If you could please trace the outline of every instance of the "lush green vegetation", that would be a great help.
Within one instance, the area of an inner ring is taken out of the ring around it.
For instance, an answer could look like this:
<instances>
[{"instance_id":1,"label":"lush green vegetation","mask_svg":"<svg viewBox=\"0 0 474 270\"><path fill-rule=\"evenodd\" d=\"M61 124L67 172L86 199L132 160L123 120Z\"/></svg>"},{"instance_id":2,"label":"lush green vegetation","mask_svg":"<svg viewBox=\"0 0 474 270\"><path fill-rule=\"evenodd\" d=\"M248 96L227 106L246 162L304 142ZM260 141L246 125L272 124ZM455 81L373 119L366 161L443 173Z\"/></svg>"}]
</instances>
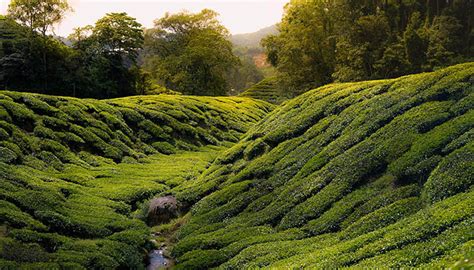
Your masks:
<instances>
[{"instance_id":1,"label":"lush green vegetation","mask_svg":"<svg viewBox=\"0 0 474 270\"><path fill-rule=\"evenodd\" d=\"M145 69L151 73L153 78L167 87L189 95L226 95L228 88L226 77L227 72L238 64L238 58L232 53L232 45L228 39L229 32L218 20L216 11L205 9L195 14L184 12L173 14L166 14L163 18L156 20L154 28L147 30L145 34L144 55Z\"/></svg>"},{"instance_id":2,"label":"lush green vegetation","mask_svg":"<svg viewBox=\"0 0 474 270\"><path fill-rule=\"evenodd\" d=\"M242 93L239 95L245 97L249 97L266 101L275 104L279 104L290 98L285 96L286 94L280 86L276 77L270 77L264 79L256 84L248 88Z\"/></svg>"},{"instance_id":3,"label":"lush green vegetation","mask_svg":"<svg viewBox=\"0 0 474 270\"><path fill-rule=\"evenodd\" d=\"M269 31L275 34L262 40L267 55L252 41L253 48L233 48L228 30L221 24L215 11L167 13L148 30L126 13L108 13L93 25L77 28L67 39L50 35L71 9L67 0L10 0L7 16L0 16L0 90L0 131L0 269L143 269L148 251L165 252L176 269L397 268L465 268L474 267L474 62L473 29L473 1L379 1L327 1L289 0L281 24L246 37L259 41ZM233 95L241 93L239 97L201 97Z\"/></svg>"},{"instance_id":4,"label":"lush green vegetation","mask_svg":"<svg viewBox=\"0 0 474 270\"><path fill-rule=\"evenodd\" d=\"M137 66L137 58L143 42L143 32L139 23L133 18L124 13L111 13L98 20L94 26L86 26L78 29L66 39L61 40L50 35L51 29L62 20L70 9L67 0L46 0L42 1L14 0L9 4L8 17L0 16L0 89L21 91L26 90L40 93L84 97L108 98L133 95L138 93L143 94L147 90L155 88L151 83L146 73Z\"/></svg>"},{"instance_id":5,"label":"lush green vegetation","mask_svg":"<svg viewBox=\"0 0 474 270\"><path fill-rule=\"evenodd\" d=\"M473 170L474 145L472 139L474 120L474 63L468 63L433 72L403 77L398 79L329 85L306 93L283 104L250 130L240 142L225 152L193 183L186 183L173 190L179 201L194 205L187 223L176 234L178 241L172 251L178 262L176 269L202 269L214 267L225 269L258 268L307 268L418 267L449 267L459 263L472 266L472 252L474 212Z\"/></svg>"},{"instance_id":6,"label":"lush green vegetation","mask_svg":"<svg viewBox=\"0 0 474 270\"><path fill-rule=\"evenodd\" d=\"M456 1L425 0L401 1L349 1L345 0L321 1L291 0L286 7L284 16L278 27L279 33L264 40L263 44L266 49L270 60L278 69L280 82L288 92L295 95L331 82L349 82L374 79L393 78L408 74L434 70L454 64L473 60L474 55L473 30L473 18L474 2L462 0Z\"/></svg>"},{"instance_id":7,"label":"lush green vegetation","mask_svg":"<svg viewBox=\"0 0 474 270\"><path fill-rule=\"evenodd\" d=\"M51 29L65 17L70 10L67 0L45 0L39 1L15 0L10 3L7 16L0 16L0 89L20 91L26 90L39 93L78 97L107 98L149 94L168 93L172 90L186 94L216 96L236 93L261 80L263 76L255 66L253 60L233 49L227 29L217 20L218 13L207 9L195 14L184 12L166 15L156 21L155 27L144 30L136 20L125 13L109 13L92 25L76 28L66 39L50 35Z\"/></svg>"},{"instance_id":8,"label":"lush green vegetation","mask_svg":"<svg viewBox=\"0 0 474 270\"><path fill-rule=\"evenodd\" d=\"M190 182L203 172L220 152L239 140L240 136L270 111L273 107L265 102L243 98L204 98L180 96L141 96L99 101L4 91L0 92L0 269L32 268L65 269L142 269L147 249L153 248L149 242L150 230L142 219L145 200L159 194L164 194L184 183Z\"/></svg>"},{"instance_id":9,"label":"lush green vegetation","mask_svg":"<svg viewBox=\"0 0 474 270\"><path fill-rule=\"evenodd\" d=\"M155 230L159 235L156 240L171 246L177 269L226 268L319 268L342 267L354 268L383 266L392 267L440 267L472 265L474 182L472 133L474 122L473 105L474 63L466 63L437 71L389 80L334 84L310 91L275 108L267 102L241 97L212 98L175 95L139 96L105 100L81 99L5 91L0 92L0 268L71 268L86 269L143 268L146 251L154 248L150 233ZM175 195L184 216L150 230L146 222L149 198Z\"/></svg>"}]
</instances>

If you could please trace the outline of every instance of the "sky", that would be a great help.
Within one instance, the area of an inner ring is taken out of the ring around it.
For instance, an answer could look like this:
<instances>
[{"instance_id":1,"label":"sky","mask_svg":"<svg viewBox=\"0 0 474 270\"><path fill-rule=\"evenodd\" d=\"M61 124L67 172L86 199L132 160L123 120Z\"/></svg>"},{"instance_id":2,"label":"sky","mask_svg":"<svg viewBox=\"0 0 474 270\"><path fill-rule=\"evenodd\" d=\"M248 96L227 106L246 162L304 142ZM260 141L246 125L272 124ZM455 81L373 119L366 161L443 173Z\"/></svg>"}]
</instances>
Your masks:
<instances>
[{"instance_id":1,"label":"sky","mask_svg":"<svg viewBox=\"0 0 474 270\"><path fill-rule=\"evenodd\" d=\"M153 21L163 16L167 12L175 13L184 10L192 12L198 12L206 7L216 11L220 14L219 18L222 24L228 28L232 34L250 33L279 22L283 13L283 7L288 0L68 0L75 12L68 13L62 23L55 27L55 33L62 36L66 36L70 34L73 28L93 24L100 18L109 12L126 12L131 16L136 18L144 26L148 28L153 26ZM0 14L6 14L7 7L10 0L0 0Z\"/></svg>"}]
</instances>

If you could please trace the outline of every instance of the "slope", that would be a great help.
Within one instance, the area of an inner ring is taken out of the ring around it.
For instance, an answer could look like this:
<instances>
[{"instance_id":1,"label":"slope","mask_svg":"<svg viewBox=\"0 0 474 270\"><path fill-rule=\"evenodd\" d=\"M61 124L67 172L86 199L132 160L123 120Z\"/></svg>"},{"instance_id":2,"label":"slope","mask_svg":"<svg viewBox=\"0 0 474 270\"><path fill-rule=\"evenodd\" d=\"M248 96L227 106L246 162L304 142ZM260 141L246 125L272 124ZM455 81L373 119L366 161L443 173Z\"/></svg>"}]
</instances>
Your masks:
<instances>
[{"instance_id":1,"label":"slope","mask_svg":"<svg viewBox=\"0 0 474 270\"><path fill-rule=\"evenodd\" d=\"M266 27L257 31L252 33L240 34L233 35L230 37L230 41L236 46L251 48L260 48L260 43L262 39L270 35L278 34L278 30L276 25L271 25L273 26Z\"/></svg>"},{"instance_id":2,"label":"slope","mask_svg":"<svg viewBox=\"0 0 474 270\"><path fill-rule=\"evenodd\" d=\"M88 269L143 268L146 249L152 248L148 242L150 230L142 220L141 205L143 201L194 179L212 162L219 152L234 144L252 125L266 115L272 108L270 104L245 98L220 98L173 96L162 95L158 96L134 97L100 101L48 96L44 95L0 91L0 269L34 268L53 269L63 268Z\"/></svg>"},{"instance_id":3,"label":"slope","mask_svg":"<svg viewBox=\"0 0 474 270\"><path fill-rule=\"evenodd\" d=\"M240 94L241 97L247 97L262 100L274 104L279 104L288 99L288 98L284 96L283 92L278 85L277 78L275 77L270 77L264 79L258 83L250 87Z\"/></svg>"},{"instance_id":4,"label":"slope","mask_svg":"<svg viewBox=\"0 0 474 270\"><path fill-rule=\"evenodd\" d=\"M474 230L474 140L474 63L468 63L437 71L388 80L329 85L306 93L280 106L249 131L241 141L223 154L191 185L182 185L175 191L179 200L194 205L188 223L178 231L178 242L172 251L178 262L177 269L203 269L213 267L224 269L240 269L261 267L274 269L305 268L419 267L434 268L453 266L458 262L473 266Z\"/></svg>"}]
</instances>

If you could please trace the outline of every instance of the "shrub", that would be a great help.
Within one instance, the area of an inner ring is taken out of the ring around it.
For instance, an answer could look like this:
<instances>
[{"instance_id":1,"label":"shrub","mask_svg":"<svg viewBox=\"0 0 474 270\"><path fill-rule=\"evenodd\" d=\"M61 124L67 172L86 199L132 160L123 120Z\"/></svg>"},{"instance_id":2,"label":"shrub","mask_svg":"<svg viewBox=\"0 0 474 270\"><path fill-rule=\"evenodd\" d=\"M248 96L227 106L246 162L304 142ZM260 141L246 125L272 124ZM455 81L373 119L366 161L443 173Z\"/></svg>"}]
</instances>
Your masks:
<instances>
[{"instance_id":1,"label":"shrub","mask_svg":"<svg viewBox=\"0 0 474 270\"><path fill-rule=\"evenodd\" d=\"M0 106L3 106L9 113L14 119L16 121L24 126L26 124L32 123L35 121L35 117L34 113L23 105L10 101L2 99L0 99Z\"/></svg>"},{"instance_id":2,"label":"shrub","mask_svg":"<svg viewBox=\"0 0 474 270\"><path fill-rule=\"evenodd\" d=\"M168 155L174 154L176 153L176 149L174 146L167 142L154 142L156 143L152 143L152 146L159 152L163 154Z\"/></svg>"},{"instance_id":3,"label":"shrub","mask_svg":"<svg viewBox=\"0 0 474 270\"><path fill-rule=\"evenodd\" d=\"M21 101L31 109L37 113L45 115L54 115L59 110L51 106L47 103L32 95L28 95L30 96L23 96L21 100Z\"/></svg>"},{"instance_id":4,"label":"shrub","mask_svg":"<svg viewBox=\"0 0 474 270\"><path fill-rule=\"evenodd\" d=\"M64 169L64 165L61 161L56 155L51 152L47 151L41 151L38 155L37 157L45 162L55 169L60 171Z\"/></svg>"},{"instance_id":5,"label":"shrub","mask_svg":"<svg viewBox=\"0 0 474 270\"><path fill-rule=\"evenodd\" d=\"M4 147L0 147L0 162L11 163L18 159L18 155L13 151L8 148Z\"/></svg>"},{"instance_id":6,"label":"shrub","mask_svg":"<svg viewBox=\"0 0 474 270\"><path fill-rule=\"evenodd\" d=\"M57 139L55 135L54 131L41 125L37 125L34 129L33 133L34 133L35 136L41 138L50 139L54 140Z\"/></svg>"},{"instance_id":7,"label":"shrub","mask_svg":"<svg viewBox=\"0 0 474 270\"><path fill-rule=\"evenodd\" d=\"M474 183L474 158L472 154L474 151L474 143L471 143L455 151L442 160L439 165L431 174L424 186L422 197L429 203L436 202L464 191L471 187Z\"/></svg>"},{"instance_id":8,"label":"shrub","mask_svg":"<svg viewBox=\"0 0 474 270\"><path fill-rule=\"evenodd\" d=\"M1 107L0 108L0 120L3 120L7 122L12 122L12 118L10 116L8 112L5 108Z\"/></svg>"}]
</instances>

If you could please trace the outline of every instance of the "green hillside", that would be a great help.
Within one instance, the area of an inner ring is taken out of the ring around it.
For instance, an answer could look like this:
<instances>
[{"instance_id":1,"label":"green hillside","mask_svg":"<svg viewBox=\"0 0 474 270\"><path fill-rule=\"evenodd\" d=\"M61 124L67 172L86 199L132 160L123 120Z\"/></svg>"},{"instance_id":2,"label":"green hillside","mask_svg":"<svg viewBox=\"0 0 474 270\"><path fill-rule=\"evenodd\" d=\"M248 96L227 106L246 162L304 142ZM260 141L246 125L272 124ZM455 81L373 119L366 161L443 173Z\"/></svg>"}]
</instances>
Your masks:
<instances>
[{"instance_id":1,"label":"green hillside","mask_svg":"<svg viewBox=\"0 0 474 270\"><path fill-rule=\"evenodd\" d=\"M263 100L273 104L279 104L288 99L288 98L284 96L281 90L278 85L276 77L270 77L265 79L245 90L240 96Z\"/></svg>"},{"instance_id":2,"label":"green hillside","mask_svg":"<svg viewBox=\"0 0 474 270\"><path fill-rule=\"evenodd\" d=\"M184 182L192 181L214 160L218 153L238 141L242 134L268 113L273 108L269 103L243 98L219 98L172 96L167 95L125 98L100 101L1 91L0 93L0 269L59 269L138 269L143 268L146 251L154 247L148 242L150 230L142 219L142 203L155 195L165 193Z\"/></svg>"},{"instance_id":3,"label":"green hillside","mask_svg":"<svg viewBox=\"0 0 474 270\"><path fill-rule=\"evenodd\" d=\"M326 85L276 106L264 101L245 97L142 96L105 100L80 99L4 91L0 91L0 269L144 269L146 254L164 243L171 251L176 269L333 268L418 267L423 268L472 267L474 263L474 132L474 63L468 63L432 72L387 80ZM181 216L157 227L147 218L149 199L172 195L178 200Z\"/></svg>"},{"instance_id":4,"label":"green hillside","mask_svg":"<svg viewBox=\"0 0 474 270\"><path fill-rule=\"evenodd\" d=\"M282 105L249 131L241 141L223 154L193 184L183 185L175 192L181 202L195 203L188 221L177 233L178 241L172 252L179 262L176 269L204 269L214 267L221 269L252 269L261 267L274 269L313 268L417 267L430 268L473 266L474 254L474 154L474 63L468 63L433 72L388 80L329 85L306 93Z\"/></svg>"}]
</instances>

